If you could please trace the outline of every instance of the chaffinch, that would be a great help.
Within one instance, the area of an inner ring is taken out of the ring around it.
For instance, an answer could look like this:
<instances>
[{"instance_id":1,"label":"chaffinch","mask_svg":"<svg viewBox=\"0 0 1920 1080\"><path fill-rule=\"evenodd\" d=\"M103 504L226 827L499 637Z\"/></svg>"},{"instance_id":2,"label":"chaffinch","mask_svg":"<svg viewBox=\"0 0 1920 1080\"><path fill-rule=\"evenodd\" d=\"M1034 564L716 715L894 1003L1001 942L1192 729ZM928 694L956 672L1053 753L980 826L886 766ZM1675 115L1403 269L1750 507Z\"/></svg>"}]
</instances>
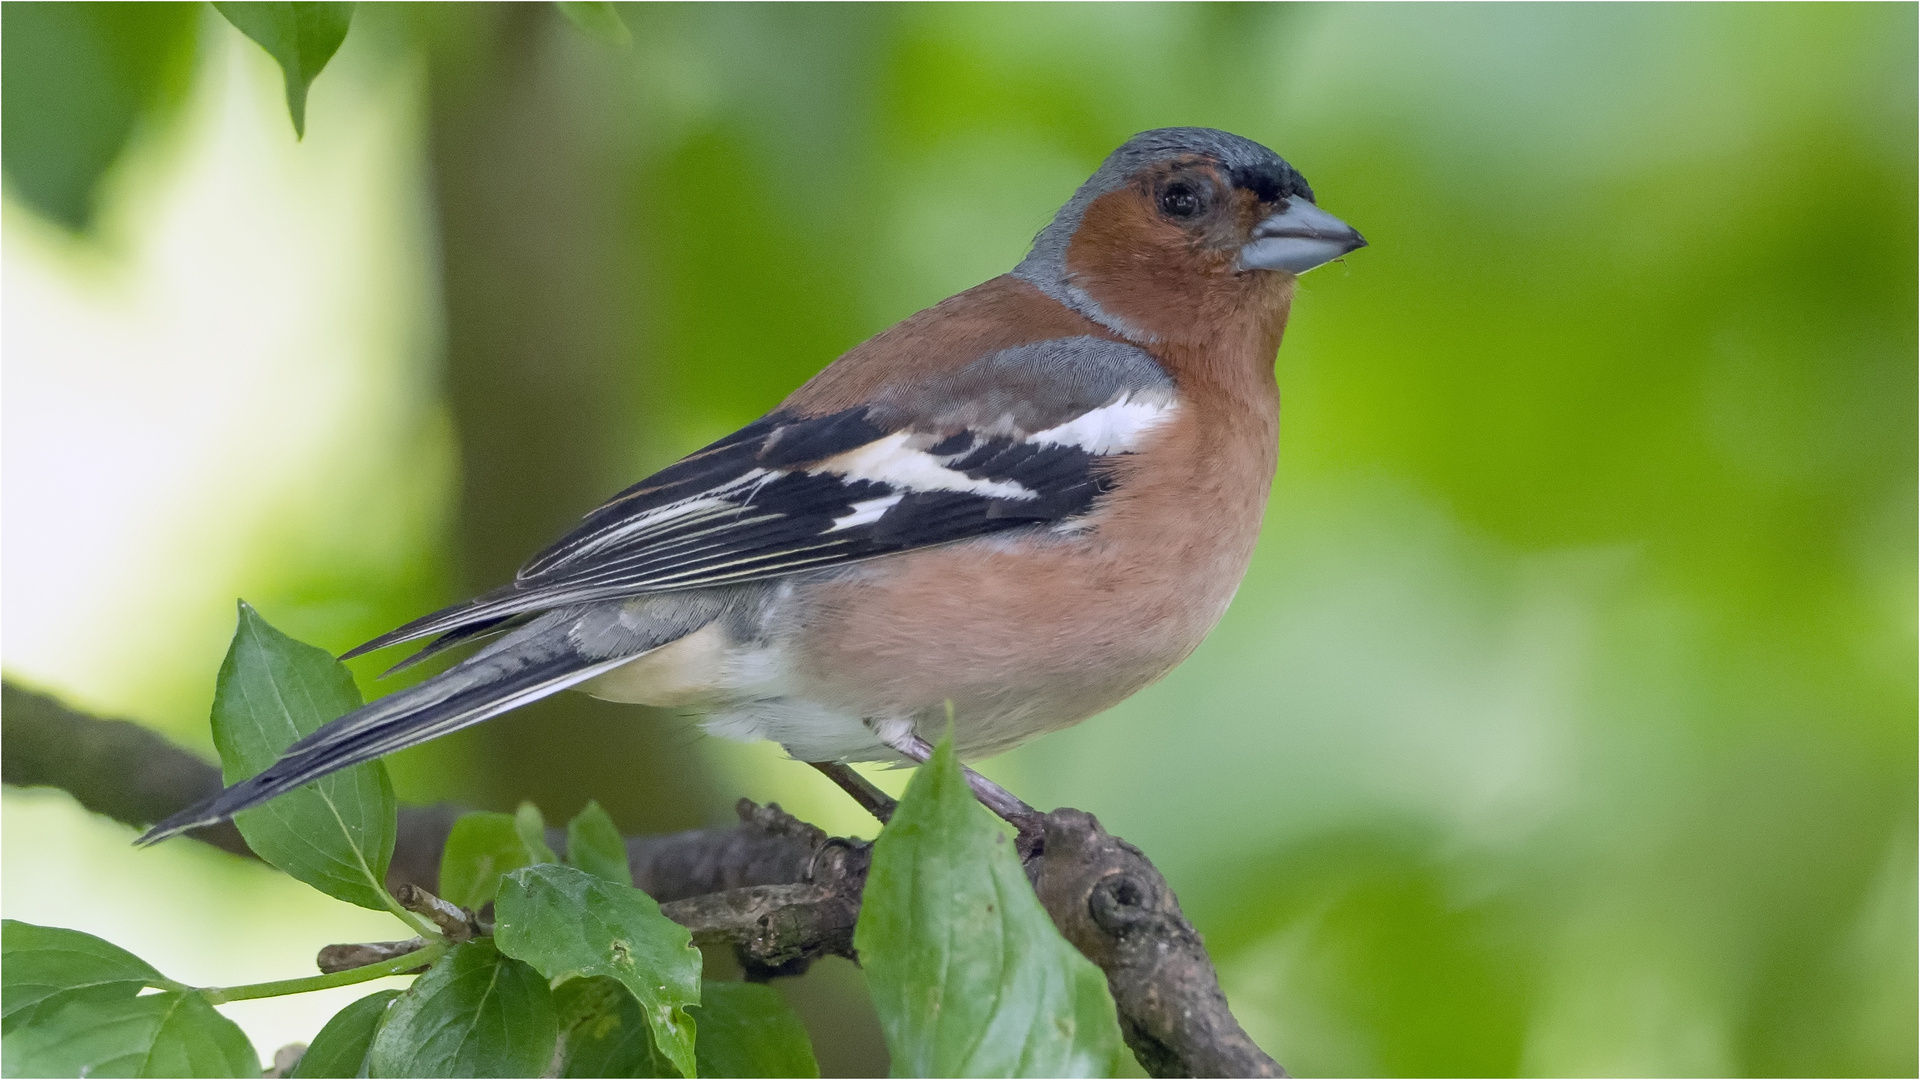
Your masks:
<instances>
[{"instance_id":1,"label":"chaffinch","mask_svg":"<svg viewBox=\"0 0 1920 1080\"><path fill-rule=\"evenodd\" d=\"M620 702L701 709L708 732L739 740L772 739L803 762L921 759L949 721L962 758L985 757L1092 716L1157 680L1192 652L1222 615L1250 560L1277 462L1278 392L1272 368L1299 274L1365 245L1358 233L1317 206L1305 179L1277 154L1245 138L1206 128L1145 131L1117 149L1059 211L1014 270L911 316L841 356L764 417L618 494L496 590L407 624L345 655L434 636L409 662L486 637L495 640L442 673L349 713L294 744L272 767L152 829L145 842L218 821L334 771L427 741L570 687Z\"/></svg>"}]
</instances>

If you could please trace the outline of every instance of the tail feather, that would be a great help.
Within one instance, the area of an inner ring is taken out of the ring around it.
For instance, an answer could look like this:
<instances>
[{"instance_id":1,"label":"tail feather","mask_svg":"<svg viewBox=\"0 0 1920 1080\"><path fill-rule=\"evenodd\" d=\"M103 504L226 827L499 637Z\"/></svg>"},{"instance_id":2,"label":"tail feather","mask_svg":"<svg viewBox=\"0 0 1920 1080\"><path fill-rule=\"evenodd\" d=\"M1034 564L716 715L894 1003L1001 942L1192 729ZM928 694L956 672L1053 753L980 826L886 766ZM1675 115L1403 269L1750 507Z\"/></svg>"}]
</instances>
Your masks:
<instances>
[{"instance_id":1,"label":"tail feather","mask_svg":"<svg viewBox=\"0 0 1920 1080\"><path fill-rule=\"evenodd\" d=\"M611 657L583 655L563 637L533 631L502 641L422 684L374 701L327 724L290 746L273 766L160 823L137 840L146 846L180 833L216 823L332 773L419 744L485 720L590 679L642 655L645 649Z\"/></svg>"},{"instance_id":2,"label":"tail feather","mask_svg":"<svg viewBox=\"0 0 1920 1080\"><path fill-rule=\"evenodd\" d=\"M418 618L349 650L341 655L342 660L350 659L397 644L425 637L459 631L471 627L490 627L516 615L525 615L530 613L524 606L511 611L495 611L520 591L510 585Z\"/></svg>"},{"instance_id":3,"label":"tail feather","mask_svg":"<svg viewBox=\"0 0 1920 1080\"><path fill-rule=\"evenodd\" d=\"M384 679L414 666L451 648L468 644L514 630L531 620L531 616L509 616L496 619L474 623L445 632L414 653L388 667L379 677ZM350 658L358 653L350 653L342 658Z\"/></svg>"}]
</instances>

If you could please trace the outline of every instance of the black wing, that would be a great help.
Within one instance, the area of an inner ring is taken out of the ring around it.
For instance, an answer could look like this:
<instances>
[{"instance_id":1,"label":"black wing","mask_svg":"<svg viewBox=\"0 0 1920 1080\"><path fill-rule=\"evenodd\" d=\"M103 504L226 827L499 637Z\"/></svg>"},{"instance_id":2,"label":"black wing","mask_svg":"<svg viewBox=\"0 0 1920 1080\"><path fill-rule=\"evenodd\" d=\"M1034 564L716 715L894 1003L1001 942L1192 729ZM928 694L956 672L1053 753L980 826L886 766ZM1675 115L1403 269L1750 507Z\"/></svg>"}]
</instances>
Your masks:
<instances>
[{"instance_id":1,"label":"black wing","mask_svg":"<svg viewBox=\"0 0 1920 1080\"><path fill-rule=\"evenodd\" d=\"M1099 368L1042 409L1025 400L1015 410L961 385L939 388L945 412L902 401L811 417L777 411L629 488L587 516L576 529L528 562L510 585L407 624L346 654L350 656L431 634L449 635L430 651L508 627L532 613L563 605L757 580L858 561L1019 527L1063 524L1087 512L1111 484L1110 465L1174 410L1171 387L1155 365L1143 386L1137 363L1123 382ZM973 367L1003 387L1005 353ZM1127 347L1097 342L1106 351ZM1058 347L1045 356L1058 363Z\"/></svg>"}]
</instances>

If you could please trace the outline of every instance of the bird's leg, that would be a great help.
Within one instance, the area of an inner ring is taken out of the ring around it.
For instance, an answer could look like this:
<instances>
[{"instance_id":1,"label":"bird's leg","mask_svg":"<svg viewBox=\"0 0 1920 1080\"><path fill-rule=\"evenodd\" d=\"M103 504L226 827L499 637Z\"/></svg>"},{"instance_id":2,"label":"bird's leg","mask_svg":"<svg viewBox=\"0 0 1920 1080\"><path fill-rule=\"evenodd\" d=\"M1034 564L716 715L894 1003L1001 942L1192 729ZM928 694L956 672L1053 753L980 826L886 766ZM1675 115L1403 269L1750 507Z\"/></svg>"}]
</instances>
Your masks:
<instances>
[{"instance_id":1,"label":"bird's leg","mask_svg":"<svg viewBox=\"0 0 1920 1080\"><path fill-rule=\"evenodd\" d=\"M808 762L830 779L880 822L884 824L890 820L897 805L896 801L847 764L838 762Z\"/></svg>"},{"instance_id":2,"label":"bird's leg","mask_svg":"<svg viewBox=\"0 0 1920 1080\"><path fill-rule=\"evenodd\" d=\"M1024 837L1037 829L1042 815L1034 808L996 783L962 764L963 774L978 800L997 815L1016 827ZM880 732L881 740L892 749L913 761L923 764L931 758L934 747L910 729L898 733Z\"/></svg>"}]
</instances>

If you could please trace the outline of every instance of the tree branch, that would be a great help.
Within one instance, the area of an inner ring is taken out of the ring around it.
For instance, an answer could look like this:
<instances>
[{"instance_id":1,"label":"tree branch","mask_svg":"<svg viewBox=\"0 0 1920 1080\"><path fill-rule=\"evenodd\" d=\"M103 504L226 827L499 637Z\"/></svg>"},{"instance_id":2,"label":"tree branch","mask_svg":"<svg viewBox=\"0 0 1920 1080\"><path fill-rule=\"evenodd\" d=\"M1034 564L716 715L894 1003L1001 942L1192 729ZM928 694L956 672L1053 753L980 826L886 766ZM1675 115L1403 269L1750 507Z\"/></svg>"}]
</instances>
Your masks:
<instances>
[{"instance_id":1,"label":"tree branch","mask_svg":"<svg viewBox=\"0 0 1920 1080\"><path fill-rule=\"evenodd\" d=\"M1150 1076L1284 1077L1284 1070L1249 1038L1231 1013L1200 935L1186 919L1169 884L1139 849L1105 831L1091 813L1063 807L1045 815L1044 854L1027 866L1039 896L1062 935L1105 972L1127 1043Z\"/></svg>"},{"instance_id":2,"label":"tree branch","mask_svg":"<svg viewBox=\"0 0 1920 1080\"><path fill-rule=\"evenodd\" d=\"M0 743L5 745L0 761L0 779L12 786L51 786L67 791L86 809L123 823L144 827L218 792L223 787L219 770L144 727L128 721L101 720L69 709L53 698L18 687L9 681L0 684ZM252 856L249 848L231 822L192 832L193 838L237 854Z\"/></svg>"},{"instance_id":3,"label":"tree branch","mask_svg":"<svg viewBox=\"0 0 1920 1080\"><path fill-rule=\"evenodd\" d=\"M1071 808L1043 814L1044 840L1025 860L1037 894L1062 934L1105 972L1127 1043L1150 1076L1286 1076L1246 1034L1231 1014L1200 936L1187 921L1170 886L1139 849L1107 833L1093 816ZM703 944L733 946L752 980L799 973L821 955L855 956L851 939L871 858L869 843L831 836L775 807L739 801L739 825L626 840L634 881ZM5 784L61 787L89 810L142 828L220 789L219 770L135 723L94 719L38 694L5 683L0 701ZM439 854L458 809L404 807L388 887L436 889ZM391 945L329 946L321 955L322 968L337 971L393 954ZM225 850L252 856L237 831L227 824L190 835Z\"/></svg>"}]
</instances>

